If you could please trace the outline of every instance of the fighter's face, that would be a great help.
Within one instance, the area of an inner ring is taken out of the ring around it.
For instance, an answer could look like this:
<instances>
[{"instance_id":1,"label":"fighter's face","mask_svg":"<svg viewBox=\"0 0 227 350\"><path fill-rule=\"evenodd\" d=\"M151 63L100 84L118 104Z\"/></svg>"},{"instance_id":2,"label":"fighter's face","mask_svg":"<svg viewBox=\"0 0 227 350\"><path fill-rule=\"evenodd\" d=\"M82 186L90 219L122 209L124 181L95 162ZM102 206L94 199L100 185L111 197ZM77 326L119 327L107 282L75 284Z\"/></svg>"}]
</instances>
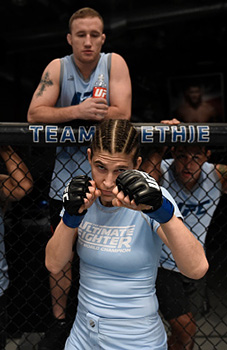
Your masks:
<instances>
[{"instance_id":1,"label":"fighter's face","mask_svg":"<svg viewBox=\"0 0 227 350\"><path fill-rule=\"evenodd\" d=\"M193 86L188 88L185 94L186 100L193 105L197 105L200 104L202 97L202 95L200 87L193 87Z\"/></svg>"},{"instance_id":2,"label":"fighter's face","mask_svg":"<svg viewBox=\"0 0 227 350\"><path fill-rule=\"evenodd\" d=\"M96 186L101 192L101 201L103 205L108 206L112 206L112 201L115 197L112 192L116 185L116 180L119 174L129 169L138 168L141 161L140 157L138 158L136 167L133 162L134 152L130 154L120 153L116 153L112 154L106 151L95 151L91 157L91 152L88 148L88 157L91 167L92 173L92 177L96 184Z\"/></svg>"},{"instance_id":3,"label":"fighter's face","mask_svg":"<svg viewBox=\"0 0 227 350\"><path fill-rule=\"evenodd\" d=\"M174 164L175 174L178 180L183 184L189 189L193 187L198 180L200 176L202 164L207 160L208 153L206 152L204 147L194 146L186 147L180 146L175 148L172 153L174 158Z\"/></svg>"},{"instance_id":4,"label":"fighter's face","mask_svg":"<svg viewBox=\"0 0 227 350\"><path fill-rule=\"evenodd\" d=\"M96 62L99 56L102 46L105 41L105 34L103 34L103 25L101 21L98 17L89 17L85 18L81 18L75 19L72 23L71 29L71 33L66 37L69 43L72 47L73 52L76 62L85 63L91 63Z\"/></svg>"}]
</instances>

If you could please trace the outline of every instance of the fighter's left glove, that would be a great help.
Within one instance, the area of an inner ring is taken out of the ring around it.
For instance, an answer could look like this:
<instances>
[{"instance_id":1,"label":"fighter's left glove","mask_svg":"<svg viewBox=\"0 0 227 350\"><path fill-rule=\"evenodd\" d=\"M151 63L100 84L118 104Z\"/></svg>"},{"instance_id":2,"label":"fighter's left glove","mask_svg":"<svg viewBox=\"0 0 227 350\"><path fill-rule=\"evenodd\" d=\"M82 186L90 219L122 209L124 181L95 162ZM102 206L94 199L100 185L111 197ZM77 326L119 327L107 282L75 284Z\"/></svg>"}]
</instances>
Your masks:
<instances>
[{"instance_id":1,"label":"fighter's left glove","mask_svg":"<svg viewBox=\"0 0 227 350\"><path fill-rule=\"evenodd\" d=\"M67 185L64 191L63 196L63 204L65 211L62 219L66 226L73 228L78 227L87 211L86 209L81 213L79 213L79 209L84 203L84 199L89 191L88 187L91 186L90 182L91 178L86 175L82 175L73 178Z\"/></svg>"},{"instance_id":2,"label":"fighter's left glove","mask_svg":"<svg viewBox=\"0 0 227 350\"><path fill-rule=\"evenodd\" d=\"M160 223L165 223L169 221L172 217L174 212L174 206L167 198L162 195L162 192L158 184L155 179L146 173L141 171L135 170L126 170L117 177L116 182L119 191L123 191L126 197L128 195L130 199L135 201L136 205L143 204L151 206L151 209L147 210L143 210L149 217L155 220Z\"/></svg>"}]
</instances>

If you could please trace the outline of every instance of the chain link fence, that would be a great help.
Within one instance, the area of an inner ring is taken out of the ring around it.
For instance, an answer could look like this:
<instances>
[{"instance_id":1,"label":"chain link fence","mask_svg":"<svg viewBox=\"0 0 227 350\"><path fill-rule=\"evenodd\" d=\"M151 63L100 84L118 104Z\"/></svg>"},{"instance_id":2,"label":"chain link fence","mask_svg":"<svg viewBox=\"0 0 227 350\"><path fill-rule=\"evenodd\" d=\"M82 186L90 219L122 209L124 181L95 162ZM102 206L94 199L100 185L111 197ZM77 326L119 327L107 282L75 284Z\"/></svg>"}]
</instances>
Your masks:
<instances>
[{"instance_id":1,"label":"chain link fence","mask_svg":"<svg viewBox=\"0 0 227 350\"><path fill-rule=\"evenodd\" d=\"M1 337L6 336L5 350L38 349L38 344L43 335L47 330L52 315L52 311L49 282L49 275L45 267L45 246L51 235L49 207L49 194L52 174L54 167L56 148L60 141L65 151L70 148L69 161L70 161L75 140L78 146L89 143L94 127L83 128L76 127L73 131L69 128L65 129L52 126L47 134L45 126L29 126L25 123L20 125L10 125L1 123L0 128L0 146L10 144L26 165L31 173L34 181L33 190L18 201L10 201L4 213L4 221L5 235L1 231L0 240L5 242L5 255L0 254L0 265L5 256L8 264L9 285L4 294L6 301L1 297ZM206 251L210 266L204 289L199 285L195 288L189 289L192 311L196 321L197 329L194 342L194 349L212 350L216 349L221 350L227 348L227 279L226 275L227 267L227 194L222 194L207 231L206 242ZM152 144L171 147L173 143L182 144L189 143L206 145L211 151L210 163L227 164L227 124L211 127L184 126L184 129L168 127L136 124L141 131L141 142L152 149ZM74 263L73 272L73 283L70 291L67 310L70 319L73 320L76 312L76 299L78 284L78 266ZM7 174L6 160L0 159L0 174ZM168 322L163 319L167 332L170 331ZM4 304L6 305L7 317L3 319ZM196 215L195 209L188 207L189 211ZM165 157L167 159L170 154L167 150ZM1 199L1 204L4 208L5 201ZM208 192L204 197L211 199Z\"/></svg>"}]
</instances>

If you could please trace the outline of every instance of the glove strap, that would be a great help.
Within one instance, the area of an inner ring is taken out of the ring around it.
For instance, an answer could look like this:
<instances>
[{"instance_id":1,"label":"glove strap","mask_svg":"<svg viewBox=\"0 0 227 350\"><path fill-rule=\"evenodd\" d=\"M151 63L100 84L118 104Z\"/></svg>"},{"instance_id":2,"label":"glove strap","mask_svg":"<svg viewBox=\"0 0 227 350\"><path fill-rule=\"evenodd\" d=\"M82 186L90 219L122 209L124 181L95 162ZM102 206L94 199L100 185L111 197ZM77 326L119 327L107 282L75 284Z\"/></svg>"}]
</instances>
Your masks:
<instances>
[{"instance_id":1,"label":"glove strap","mask_svg":"<svg viewBox=\"0 0 227 350\"><path fill-rule=\"evenodd\" d=\"M158 209L154 211L148 210L144 210L143 212L145 213L151 218L155 220L160 223L165 223L169 221L172 217L174 213L174 207L172 203L165 197L163 195L162 199L163 198L162 206Z\"/></svg>"},{"instance_id":2,"label":"glove strap","mask_svg":"<svg viewBox=\"0 0 227 350\"><path fill-rule=\"evenodd\" d=\"M86 211L82 211L84 212L80 215L70 215L66 210L62 218L65 225L71 228L77 228L79 226L83 219L85 214L86 214Z\"/></svg>"}]
</instances>

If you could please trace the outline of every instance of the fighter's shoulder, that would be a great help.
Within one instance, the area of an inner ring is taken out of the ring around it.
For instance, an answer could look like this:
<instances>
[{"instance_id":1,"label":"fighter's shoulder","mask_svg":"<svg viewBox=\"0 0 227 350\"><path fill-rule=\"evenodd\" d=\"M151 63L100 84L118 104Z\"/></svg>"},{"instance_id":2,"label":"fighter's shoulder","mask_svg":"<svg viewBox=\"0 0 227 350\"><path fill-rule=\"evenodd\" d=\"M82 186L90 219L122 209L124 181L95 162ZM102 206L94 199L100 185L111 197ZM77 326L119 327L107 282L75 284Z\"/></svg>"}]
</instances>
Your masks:
<instances>
[{"instance_id":1,"label":"fighter's shoulder","mask_svg":"<svg viewBox=\"0 0 227 350\"><path fill-rule=\"evenodd\" d=\"M160 166L162 173L165 172L166 174L166 172L171 170L173 165L174 159L172 158L168 158L170 159L162 159Z\"/></svg>"},{"instance_id":2,"label":"fighter's shoulder","mask_svg":"<svg viewBox=\"0 0 227 350\"><path fill-rule=\"evenodd\" d=\"M42 79L46 79L44 80L46 81L50 80L59 81L60 72L61 68L61 62L59 58L55 59L50 62L49 63L44 70L42 75Z\"/></svg>"},{"instance_id":3,"label":"fighter's shoulder","mask_svg":"<svg viewBox=\"0 0 227 350\"><path fill-rule=\"evenodd\" d=\"M120 55L116 53L113 52L111 56L111 67L127 66L125 59Z\"/></svg>"},{"instance_id":4,"label":"fighter's shoulder","mask_svg":"<svg viewBox=\"0 0 227 350\"><path fill-rule=\"evenodd\" d=\"M48 70L60 70L61 59L60 58L56 58L49 62L50 63L46 66L45 71Z\"/></svg>"}]
</instances>

